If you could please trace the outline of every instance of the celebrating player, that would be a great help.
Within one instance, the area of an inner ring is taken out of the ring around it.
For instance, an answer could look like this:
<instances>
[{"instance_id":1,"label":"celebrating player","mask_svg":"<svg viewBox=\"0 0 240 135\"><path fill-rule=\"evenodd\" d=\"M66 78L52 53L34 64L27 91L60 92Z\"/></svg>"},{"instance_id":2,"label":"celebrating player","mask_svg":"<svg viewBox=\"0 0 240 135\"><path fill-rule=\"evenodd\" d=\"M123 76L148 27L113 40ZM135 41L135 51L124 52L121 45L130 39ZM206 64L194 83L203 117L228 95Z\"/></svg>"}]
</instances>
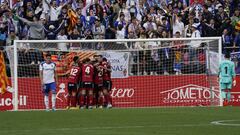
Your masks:
<instances>
[{"instance_id":1,"label":"celebrating player","mask_svg":"<svg viewBox=\"0 0 240 135\"><path fill-rule=\"evenodd\" d=\"M91 109L93 105L93 91L94 85L93 81L94 69L93 64L92 66L91 62L89 58L85 58L87 59L83 60L82 70L81 74L82 72L82 78L81 82L82 82L81 86L79 102L80 104L80 108L83 109L86 102L85 99L86 94L87 94L87 104L89 109ZM86 93L87 91L89 93Z\"/></svg>"},{"instance_id":2,"label":"celebrating player","mask_svg":"<svg viewBox=\"0 0 240 135\"><path fill-rule=\"evenodd\" d=\"M103 92L105 101L105 105L107 108L111 108L112 106L112 101L111 97L109 93L110 92L112 87L111 74L111 66L109 62L108 62L106 58L103 58L103 63L102 61L103 67Z\"/></svg>"},{"instance_id":3,"label":"celebrating player","mask_svg":"<svg viewBox=\"0 0 240 135\"><path fill-rule=\"evenodd\" d=\"M73 62L74 62L71 68L68 80L68 100L67 105L69 110L70 106L71 108L75 108L76 106L76 96L78 88L79 80L80 82L80 77L81 69L79 65L79 58L80 57L76 56L73 58Z\"/></svg>"},{"instance_id":4,"label":"celebrating player","mask_svg":"<svg viewBox=\"0 0 240 135\"><path fill-rule=\"evenodd\" d=\"M52 91L52 111L55 111L56 109L56 85L57 79L56 68L56 64L51 61L51 55L49 54L46 55L46 60L40 64L39 68L40 72L40 77L42 88L44 95L44 101L46 109L46 111L49 111L49 91Z\"/></svg>"},{"instance_id":5,"label":"celebrating player","mask_svg":"<svg viewBox=\"0 0 240 135\"><path fill-rule=\"evenodd\" d=\"M103 108L104 98L102 90L103 84L103 68L102 61L102 57L100 54L97 58L97 62L94 65L95 69L94 72L95 70L94 77L94 81L95 87L94 87L96 95L97 101L98 99L98 104L99 108Z\"/></svg>"},{"instance_id":6,"label":"celebrating player","mask_svg":"<svg viewBox=\"0 0 240 135\"><path fill-rule=\"evenodd\" d=\"M233 62L231 61L230 60L230 54L226 54L225 57L226 59L224 60L220 63L219 72L220 85L222 93L222 98L224 99L223 104L224 106L228 105L229 102L231 97L231 93L232 85L235 86L236 84L235 75L236 77L235 70L235 66Z\"/></svg>"}]
</instances>

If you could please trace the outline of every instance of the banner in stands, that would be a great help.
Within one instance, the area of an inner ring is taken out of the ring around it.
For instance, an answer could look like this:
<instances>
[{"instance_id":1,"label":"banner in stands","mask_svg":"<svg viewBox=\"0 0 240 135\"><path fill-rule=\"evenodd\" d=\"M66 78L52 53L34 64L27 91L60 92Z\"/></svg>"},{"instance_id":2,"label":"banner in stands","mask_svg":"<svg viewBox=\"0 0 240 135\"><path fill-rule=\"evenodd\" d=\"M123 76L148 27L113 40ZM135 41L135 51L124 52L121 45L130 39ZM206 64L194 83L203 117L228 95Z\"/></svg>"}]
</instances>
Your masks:
<instances>
[{"instance_id":1,"label":"banner in stands","mask_svg":"<svg viewBox=\"0 0 240 135\"><path fill-rule=\"evenodd\" d=\"M211 77L204 75L180 75L178 76L139 76L117 79L113 79L113 85L111 95L113 99L113 106L121 108L134 107L146 107L169 106L200 106L219 105L219 89L217 79L216 77ZM43 95L40 88L40 82L39 78L19 78L19 99L18 97L19 105L19 109L44 109ZM57 93L57 108L62 109L66 107L67 89L67 78L59 78L58 88ZM0 95L0 110L11 110L13 106L12 105L12 89ZM237 83L237 86L233 88L232 92L231 105L236 106L240 106L240 83ZM240 82L240 76L237 76L237 82ZM211 82L211 88L210 86L209 79Z\"/></svg>"},{"instance_id":2,"label":"banner in stands","mask_svg":"<svg viewBox=\"0 0 240 135\"><path fill-rule=\"evenodd\" d=\"M129 57L129 53L125 52L106 52L102 53L103 57L107 58L108 61L110 61L112 68L112 78L124 78L128 77L128 73Z\"/></svg>"},{"instance_id":3,"label":"banner in stands","mask_svg":"<svg viewBox=\"0 0 240 135\"><path fill-rule=\"evenodd\" d=\"M231 53L231 60L235 62L236 67L235 70L236 74L240 74L240 66L239 62L240 58L240 52L233 52L235 53Z\"/></svg>"},{"instance_id":4,"label":"banner in stands","mask_svg":"<svg viewBox=\"0 0 240 135\"><path fill-rule=\"evenodd\" d=\"M0 93L2 93L2 94L6 92L7 90L8 85L9 87L9 82L6 72L6 67L3 54L0 50Z\"/></svg>"}]
</instances>

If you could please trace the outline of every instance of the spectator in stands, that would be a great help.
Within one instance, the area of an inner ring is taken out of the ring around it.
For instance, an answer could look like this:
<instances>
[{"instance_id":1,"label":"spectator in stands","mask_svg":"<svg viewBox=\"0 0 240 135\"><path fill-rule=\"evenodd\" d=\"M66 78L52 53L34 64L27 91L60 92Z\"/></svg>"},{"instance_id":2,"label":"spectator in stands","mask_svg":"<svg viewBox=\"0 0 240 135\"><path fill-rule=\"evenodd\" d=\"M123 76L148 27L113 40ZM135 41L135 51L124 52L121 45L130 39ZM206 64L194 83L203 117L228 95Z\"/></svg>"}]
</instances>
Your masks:
<instances>
[{"instance_id":1,"label":"spectator in stands","mask_svg":"<svg viewBox=\"0 0 240 135\"><path fill-rule=\"evenodd\" d=\"M229 35L228 29L224 29L223 33L222 34L222 53L225 54L230 53L231 48L226 48L228 47L232 47L232 39L231 35Z\"/></svg>"},{"instance_id":2,"label":"spectator in stands","mask_svg":"<svg viewBox=\"0 0 240 135\"><path fill-rule=\"evenodd\" d=\"M104 37L105 33L105 29L104 25L102 25L99 18L97 18L95 22L95 25L93 25L92 30L94 37L94 39L102 39Z\"/></svg>"},{"instance_id":3,"label":"spectator in stands","mask_svg":"<svg viewBox=\"0 0 240 135\"><path fill-rule=\"evenodd\" d=\"M234 47L238 47L238 50L240 50L240 21L236 23L238 24L235 25L236 32L236 35L234 41Z\"/></svg>"},{"instance_id":4,"label":"spectator in stands","mask_svg":"<svg viewBox=\"0 0 240 135\"><path fill-rule=\"evenodd\" d=\"M5 46L7 37L7 28L6 24L2 24L4 23L0 24L0 47Z\"/></svg>"},{"instance_id":5,"label":"spectator in stands","mask_svg":"<svg viewBox=\"0 0 240 135\"><path fill-rule=\"evenodd\" d=\"M212 17L212 20L211 18L209 24L207 23L202 23L202 36L207 37L214 37L218 35L218 32L217 27L219 30L219 26L218 28L216 24L215 26L215 21Z\"/></svg>"},{"instance_id":6,"label":"spectator in stands","mask_svg":"<svg viewBox=\"0 0 240 135\"><path fill-rule=\"evenodd\" d=\"M182 63L183 49L184 46L182 45L184 44L183 41L175 41L173 42L174 46L174 70L177 76L178 75L182 73L181 71L182 67ZM178 30L175 34L176 38L181 38L181 35L179 31Z\"/></svg>"},{"instance_id":7,"label":"spectator in stands","mask_svg":"<svg viewBox=\"0 0 240 135\"><path fill-rule=\"evenodd\" d=\"M156 23L153 21L153 17L150 15L148 15L148 19L146 23L143 24L143 27L147 30L145 31L150 32L154 30L158 30L157 29Z\"/></svg>"},{"instance_id":8,"label":"spectator in stands","mask_svg":"<svg viewBox=\"0 0 240 135\"><path fill-rule=\"evenodd\" d=\"M172 32L173 37L176 37L175 33L176 35L176 32L181 32L178 34L183 35L184 31L184 23L182 21L182 16L181 15L177 15L176 12L173 16L173 27L172 25L173 29L173 34Z\"/></svg>"},{"instance_id":9,"label":"spectator in stands","mask_svg":"<svg viewBox=\"0 0 240 135\"><path fill-rule=\"evenodd\" d=\"M52 0L51 3L51 4L46 0L44 0L48 7L50 15L49 13L49 15L50 21L56 25L57 25L58 21L58 16L60 15L61 11L61 10L64 6L68 4L68 2L67 2L62 5L58 6L57 1L56 0Z\"/></svg>"},{"instance_id":10,"label":"spectator in stands","mask_svg":"<svg viewBox=\"0 0 240 135\"><path fill-rule=\"evenodd\" d=\"M203 22L208 23L209 23L212 18L213 18L213 15L210 11L213 9L209 10L209 7L206 3L204 6L203 4L203 9L202 18Z\"/></svg>"},{"instance_id":11,"label":"spectator in stands","mask_svg":"<svg viewBox=\"0 0 240 135\"><path fill-rule=\"evenodd\" d=\"M235 27L235 25L236 25L239 20L240 22L240 10L239 9L235 9L233 16L231 18L232 25Z\"/></svg>"},{"instance_id":12,"label":"spectator in stands","mask_svg":"<svg viewBox=\"0 0 240 135\"><path fill-rule=\"evenodd\" d=\"M157 32L159 36L167 38L176 37L175 33L180 32L181 37L191 37L193 38L215 36L222 36L223 42L223 46L232 46L240 47L239 24L240 18L239 5L238 1L228 0L221 1L219 0L192 0L189 3L184 0L179 1L175 0L170 1L156 0L118 0L114 1L108 0L66 0L62 1L54 0L29 0L25 1L17 1L11 10L8 2L2 2L0 9L0 46L11 45L14 39L30 39L34 40L49 39L65 40L66 38L71 39L119 39L152 38L151 34ZM189 51L184 51L184 56L189 54L189 60L194 61L199 61L197 51L202 43L191 41ZM125 46L122 48L139 48L137 49L148 48L148 44L129 44L123 45L119 42L118 46ZM171 63L172 58L163 64L161 60L167 56L165 51L159 51L159 56L160 62L165 69L165 74L169 73L165 63ZM78 44L70 44L70 49L76 49L91 48L92 44L85 44L81 46ZM66 50L68 46L59 44L58 48L61 50ZM227 50L223 48L223 53L234 50ZM59 28L59 24L63 21L63 27ZM152 58L152 51L149 55L148 58ZM107 49L100 46L97 49ZM181 72L185 72L184 65ZM17 16L11 16L12 12ZM22 46L28 48L28 44ZM44 34L44 25L46 30Z\"/></svg>"},{"instance_id":13,"label":"spectator in stands","mask_svg":"<svg viewBox=\"0 0 240 135\"><path fill-rule=\"evenodd\" d=\"M159 50L160 61L161 63L160 65L162 66L161 69L163 71L164 75L168 75L173 72L174 55L173 51L170 47L170 42L168 41L163 41L161 44L162 47L166 47L164 48ZM168 38L167 32L164 30L162 33L162 38Z\"/></svg>"},{"instance_id":14,"label":"spectator in stands","mask_svg":"<svg viewBox=\"0 0 240 135\"><path fill-rule=\"evenodd\" d=\"M6 45L9 46L14 44L14 40L18 40L19 39L17 35L15 34L15 30L13 29L14 30L10 30L10 34L9 34L7 39L6 40Z\"/></svg>"},{"instance_id":15,"label":"spectator in stands","mask_svg":"<svg viewBox=\"0 0 240 135\"><path fill-rule=\"evenodd\" d=\"M191 37L192 33L192 26L194 22L193 18L189 17L189 20L188 25L185 26L185 32L184 30L185 34L184 32L184 37Z\"/></svg>"},{"instance_id":16,"label":"spectator in stands","mask_svg":"<svg viewBox=\"0 0 240 135\"><path fill-rule=\"evenodd\" d=\"M56 28L53 24L47 27L44 27L44 29L46 36L48 40L56 40L57 38L58 33L62 30L64 23L64 21L62 21L62 23L57 27Z\"/></svg>"},{"instance_id":17,"label":"spectator in stands","mask_svg":"<svg viewBox=\"0 0 240 135\"><path fill-rule=\"evenodd\" d=\"M201 42L199 41L194 41L194 40L190 42L189 51L189 59L192 65L191 67L195 67L191 70L190 68L191 71L199 70L199 63L198 59L199 47L201 46ZM192 32L191 38L200 38L201 36L201 35L198 29L199 24L196 24L196 23L192 25L192 30L193 34ZM193 70L194 69L196 70Z\"/></svg>"},{"instance_id":18,"label":"spectator in stands","mask_svg":"<svg viewBox=\"0 0 240 135\"><path fill-rule=\"evenodd\" d=\"M63 28L58 35L57 38L59 40L68 40L68 38L66 34L65 35L65 31ZM67 51L67 43L58 43L58 49L62 51Z\"/></svg>"},{"instance_id":19,"label":"spectator in stands","mask_svg":"<svg viewBox=\"0 0 240 135\"><path fill-rule=\"evenodd\" d=\"M29 26L29 38L27 39L32 40L40 40L45 38L44 28L42 20L40 20L35 16L33 17L33 21L30 21L24 18L17 16L16 16L18 19L25 23Z\"/></svg>"}]
</instances>

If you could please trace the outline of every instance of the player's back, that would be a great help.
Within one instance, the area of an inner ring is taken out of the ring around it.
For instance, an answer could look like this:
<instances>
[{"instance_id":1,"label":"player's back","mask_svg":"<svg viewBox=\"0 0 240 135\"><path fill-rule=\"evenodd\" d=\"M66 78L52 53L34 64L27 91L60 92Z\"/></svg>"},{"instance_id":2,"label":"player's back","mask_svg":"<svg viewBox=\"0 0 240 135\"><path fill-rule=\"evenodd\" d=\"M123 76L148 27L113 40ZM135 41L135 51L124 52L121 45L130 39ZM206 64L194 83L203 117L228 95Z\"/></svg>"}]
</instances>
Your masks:
<instances>
[{"instance_id":1,"label":"player's back","mask_svg":"<svg viewBox=\"0 0 240 135\"><path fill-rule=\"evenodd\" d=\"M108 81L111 80L111 71L109 71L105 69L103 71L103 79L104 81ZM107 62L103 62L102 64L104 68L111 69L111 65Z\"/></svg>"},{"instance_id":2,"label":"player's back","mask_svg":"<svg viewBox=\"0 0 240 135\"><path fill-rule=\"evenodd\" d=\"M95 67L94 81L95 84L102 84L103 82L103 66L101 62L100 64Z\"/></svg>"},{"instance_id":3,"label":"player's back","mask_svg":"<svg viewBox=\"0 0 240 135\"><path fill-rule=\"evenodd\" d=\"M92 64L82 64L82 82L93 82L94 68Z\"/></svg>"},{"instance_id":4,"label":"player's back","mask_svg":"<svg viewBox=\"0 0 240 135\"><path fill-rule=\"evenodd\" d=\"M70 71L69 80L69 82L74 83L78 83L80 79L81 68L79 66L75 65L73 65Z\"/></svg>"},{"instance_id":5,"label":"player's back","mask_svg":"<svg viewBox=\"0 0 240 135\"><path fill-rule=\"evenodd\" d=\"M232 79L235 75L235 67L233 62L229 60L225 60L221 62L220 65L220 70L219 68L220 72L220 82L223 83L229 83L233 80Z\"/></svg>"}]
</instances>

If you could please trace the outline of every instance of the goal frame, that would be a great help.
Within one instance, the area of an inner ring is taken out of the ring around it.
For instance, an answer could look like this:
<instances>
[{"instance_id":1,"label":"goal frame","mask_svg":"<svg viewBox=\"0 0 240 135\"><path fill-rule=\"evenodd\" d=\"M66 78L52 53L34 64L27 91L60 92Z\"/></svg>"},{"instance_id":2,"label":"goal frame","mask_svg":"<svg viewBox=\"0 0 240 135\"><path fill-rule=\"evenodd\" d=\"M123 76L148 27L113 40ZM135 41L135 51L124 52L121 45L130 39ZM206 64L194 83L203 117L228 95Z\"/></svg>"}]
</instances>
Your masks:
<instances>
[{"instance_id":1,"label":"goal frame","mask_svg":"<svg viewBox=\"0 0 240 135\"><path fill-rule=\"evenodd\" d=\"M13 49L13 55L14 53L13 59L14 57L13 64L13 68L14 73L12 81L13 90L13 111L18 111L18 70L18 58L17 45L23 43L40 43L38 42L45 43L43 42L52 43L87 43L92 42L90 43L106 42L104 43L111 42L144 42L149 41L147 42L160 41L188 41L205 40L203 41L210 40L217 40L218 42L218 55L219 63L222 59L222 38L220 37L203 37L199 38L164 38L146 39L112 39L94 40L14 40ZM223 106L222 100L223 101L222 97L220 96L220 106ZM220 91L219 89L220 93L221 96L221 90Z\"/></svg>"}]
</instances>

